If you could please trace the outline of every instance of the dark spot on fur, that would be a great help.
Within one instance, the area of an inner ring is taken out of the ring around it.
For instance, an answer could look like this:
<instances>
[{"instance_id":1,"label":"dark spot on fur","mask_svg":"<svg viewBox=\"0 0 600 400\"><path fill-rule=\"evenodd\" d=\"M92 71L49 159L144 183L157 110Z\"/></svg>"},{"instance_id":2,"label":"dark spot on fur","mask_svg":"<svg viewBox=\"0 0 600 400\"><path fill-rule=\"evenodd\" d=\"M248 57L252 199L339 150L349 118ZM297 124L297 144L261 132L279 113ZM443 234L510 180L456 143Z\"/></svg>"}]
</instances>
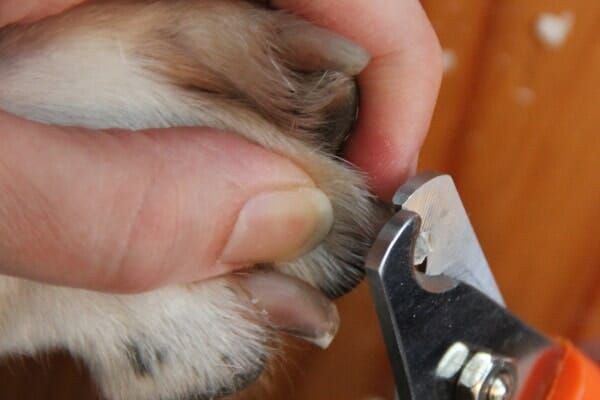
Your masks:
<instances>
[{"instance_id":1,"label":"dark spot on fur","mask_svg":"<svg viewBox=\"0 0 600 400\"><path fill-rule=\"evenodd\" d=\"M156 360L159 365L164 363L166 359L166 352L163 350L156 349L155 352L155 356Z\"/></svg>"},{"instance_id":2,"label":"dark spot on fur","mask_svg":"<svg viewBox=\"0 0 600 400\"><path fill-rule=\"evenodd\" d=\"M253 369L249 371L240 372L233 375L231 384L216 389L211 391L208 395L208 399L216 399L236 393L240 391L256 381L261 374L263 370L263 365L256 365Z\"/></svg>"},{"instance_id":3,"label":"dark spot on fur","mask_svg":"<svg viewBox=\"0 0 600 400\"><path fill-rule=\"evenodd\" d=\"M261 374L263 370L263 366L256 366L253 370L235 374L233 378L233 385L234 393L241 390L258 379Z\"/></svg>"},{"instance_id":4,"label":"dark spot on fur","mask_svg":"<svg viewBox=\"0 0 600 400\"><path fill-rule=\"evenodd\" d=\"M229 365L233 362L232 361L231 357L226 354L222 353L220 357L220 358L224 365Z\"/></svg>"},{"instance_id":5,"label":"dark spot on fur","mask_svg":"<svg viewBox=\"0 0 600 400\"><path fill-rule=\"evenodd\" d=\"M152 370L151 361L143 353L140 347L133 340L125 344L127 351L126 355L137 377L148 377L152 376Z\"/></svg>"}]
</instances>

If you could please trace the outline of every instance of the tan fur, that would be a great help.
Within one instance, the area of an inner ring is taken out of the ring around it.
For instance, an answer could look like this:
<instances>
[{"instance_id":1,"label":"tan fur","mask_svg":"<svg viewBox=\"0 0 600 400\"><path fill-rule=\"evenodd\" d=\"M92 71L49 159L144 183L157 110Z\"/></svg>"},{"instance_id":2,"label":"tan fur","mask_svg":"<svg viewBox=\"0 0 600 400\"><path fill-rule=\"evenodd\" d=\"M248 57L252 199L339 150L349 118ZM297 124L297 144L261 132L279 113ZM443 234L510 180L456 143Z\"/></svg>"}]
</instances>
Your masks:
<instances>
[{"instance_id":1,"label":"tan fur","mask_svg":"<svg viewBox=\"0 0 600 400\"><path fill-rule=\"evenodd\" d=\"M315 34L317 29L293 16L240 1L178 1L112 1L86 4L57 17L30 26L10 27L0 31L0 108L37 121L94 128L115 128L138 129L177 126L208 126L235 132L302 165L332 202L336 219L331 233L321 245L306 256L274 266L303 279L334 297L353 287L362 278L362 257L383 213L367 193L362 176L335 155L355 116L356 91L352 77L335 69L331 59L302 59L302 35ZM109 399L153 399L214 398L238 390L256 377L271 354L272 331L252 315L252 308L231 280L219 279L186 287L171 287L140 295L119 296L37 284L13 278L0 278L0 301L0 323L0 352L28 353L60 345L85 360Z\"/></svg>"}]
</instances>

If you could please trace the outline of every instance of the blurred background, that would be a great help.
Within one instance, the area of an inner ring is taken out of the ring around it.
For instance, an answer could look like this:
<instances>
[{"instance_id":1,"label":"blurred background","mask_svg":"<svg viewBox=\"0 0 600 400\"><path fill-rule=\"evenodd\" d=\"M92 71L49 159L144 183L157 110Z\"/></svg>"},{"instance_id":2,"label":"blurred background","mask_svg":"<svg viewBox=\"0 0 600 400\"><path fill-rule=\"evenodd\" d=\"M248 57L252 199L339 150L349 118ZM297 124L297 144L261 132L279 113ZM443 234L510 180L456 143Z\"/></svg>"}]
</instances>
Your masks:
<instances>
[{"instance_id":1,"label":"blurred background","mask_svg":"<svg viewBox=\"0 0 600 400\"><path fill-rule=\"evenodd\" d=\"M555 1L551 0L423 0L424 4L443 45L446 71L439 100L429 136L422 153L420 169L448 172L453 176L479 238L510 309L536 327L550 334L567 336L579 344L600 337L600 2L593 0ZM392 381L379 329L365 284L338 302L343 321L340 333L328 352L315 351L299 344L291 345L292 361L286 367L286 375L268 398L300 400L362 400L378 398L391 399ZM46 399L85 400L98 398L84 371L65 355L50 355L40 359L5 362L0 368L0 399L37 400Z\"/></svg>"}]
</instances>

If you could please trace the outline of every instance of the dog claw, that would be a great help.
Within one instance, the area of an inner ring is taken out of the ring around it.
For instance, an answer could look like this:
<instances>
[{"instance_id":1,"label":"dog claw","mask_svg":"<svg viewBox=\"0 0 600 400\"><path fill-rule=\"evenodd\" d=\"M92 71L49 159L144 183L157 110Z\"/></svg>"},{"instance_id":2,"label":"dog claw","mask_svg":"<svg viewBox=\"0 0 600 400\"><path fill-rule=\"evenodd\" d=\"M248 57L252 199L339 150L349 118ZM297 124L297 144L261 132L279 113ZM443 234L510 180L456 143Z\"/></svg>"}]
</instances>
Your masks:
<instances>
[{"instance_id":1,"label":"dog claw","mask_svg":"<svg viewBox=\"0 0 600 400\"><path fill-rule=\"evenodd\" d=\"M314 26L302 24L297 24L283 28L281 33L282 37L282 42L287 44L291 59L300 67L310 71L319 70L332 70L345 73L350 76L358 75L366 66L370 59L369 53L357 44L335 33Z\"/></svg>"},{"instance_id":2,"label":"dog claw","mask_svg":"<svg viewBox=\"0 0 600 400\"><path fill-rule=\"evenodd\" d=\"M336 306L324 295L318 290L298 279L272 271L236 275L241 287L248 293L251 302L274 329L301 339L322 348L327 348L335 336L339 326L339 318Z\"/></svg>"}]
</instances>

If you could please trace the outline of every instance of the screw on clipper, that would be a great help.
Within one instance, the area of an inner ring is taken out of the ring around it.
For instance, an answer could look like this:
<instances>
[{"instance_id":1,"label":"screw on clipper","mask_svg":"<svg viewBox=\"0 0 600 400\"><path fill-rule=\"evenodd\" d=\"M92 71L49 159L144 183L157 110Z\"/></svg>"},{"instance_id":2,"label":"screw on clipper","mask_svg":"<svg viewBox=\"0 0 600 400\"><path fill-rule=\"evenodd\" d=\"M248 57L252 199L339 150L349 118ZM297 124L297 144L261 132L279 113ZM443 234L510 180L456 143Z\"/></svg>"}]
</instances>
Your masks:
<instances>
[{"instance_id":1,"label":"screw on clipper","mask_svg":"<svg viewBox=\"0 0 600 400\"><path fill-rule=\"evenodd\" d=\"M512 398L513 388L516 378L514 363L508 358L500 357L485 351L473 352L462 342L455 342L446 352L439 362L436 372L437 377L448 384L444 386L454 386L457 400L508 400Z\"/></svg>"}]
</instances>

